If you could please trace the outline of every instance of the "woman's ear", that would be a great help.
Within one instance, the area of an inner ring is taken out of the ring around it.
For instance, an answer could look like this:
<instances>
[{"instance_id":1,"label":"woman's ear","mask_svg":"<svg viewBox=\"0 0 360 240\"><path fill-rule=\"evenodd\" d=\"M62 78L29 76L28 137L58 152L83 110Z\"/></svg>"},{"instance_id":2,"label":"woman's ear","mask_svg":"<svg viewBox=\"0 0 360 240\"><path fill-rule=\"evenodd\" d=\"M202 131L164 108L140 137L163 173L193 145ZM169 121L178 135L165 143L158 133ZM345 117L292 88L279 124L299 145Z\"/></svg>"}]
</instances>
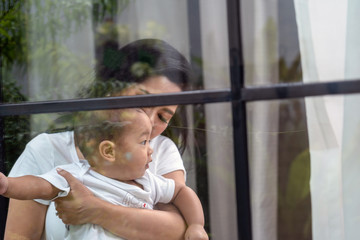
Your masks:
<instances>
[{"instance_id":1,"label":"woman's ear","mask_svg":"<svg viewBox=\"0 0 360 240\"><path fill-rule=\"evenodd\" d=\"M113 162L115 161L115 143L112 143L114 142L107 140L103 140L105 141L100 142L99 147L99 152L100 156L104 158L106 160Z\"/></svg>"}]
</instances>

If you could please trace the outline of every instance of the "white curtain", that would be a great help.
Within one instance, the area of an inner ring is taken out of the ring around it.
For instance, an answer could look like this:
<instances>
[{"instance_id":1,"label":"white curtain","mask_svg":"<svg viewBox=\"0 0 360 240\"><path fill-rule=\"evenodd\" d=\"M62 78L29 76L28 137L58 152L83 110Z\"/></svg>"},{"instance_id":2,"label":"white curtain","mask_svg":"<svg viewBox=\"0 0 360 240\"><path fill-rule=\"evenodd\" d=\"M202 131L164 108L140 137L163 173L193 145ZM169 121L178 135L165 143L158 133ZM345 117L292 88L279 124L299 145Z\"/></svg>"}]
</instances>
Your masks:
<instances>
[{"instance_id":1,"label":"white curtain","mask_svg":"<svg viewBox=\"0 0 360 240\"><path fill-rule=\"evenodd\" d=\"M117 21L118 27L120 31L119 38L119 43L124 44L138 39L147 38L158 38L166 41L177 49L188 58L190 54L188 21L187 10L187 1L181 1L141 0L137 0L135 1L130 1L118 16Z\"/></svg>"},{"instance_id":2,"label":"white curtain","mask_svg":"<svg viewBox=\"0 0 360 240\"><path fill-rule=\"evenodd\" d=\"M248 137L249 141L248 149L249 157L250 187L251 208L252 220L252 232L254 240L273 240L277 239L278 186L278 134L272 134L278 132L279 102L271 101L273 102L258 102L247 104ZM278 15L277 0L251 0L246 1L242 1L242 30L245 72L246 85L268 85L273 83L277 83L279 77L278 68L279 51L278 44Z\"/></svg>"},{"instance_id":3,"label":"white curtain","mask_svg":"<svg viewBox=\"0 0 360 240\"><path fill-rule=\"evenodd\" d=\"M236 198L234 162L234 158L232 136L232 124L231 105L227 103L205 104L206 126L207 160L208 172L208 186L211 236L212 240L233 239L237 239ZM214 0L200 0L200 21L204 87L208 89L221 88L230 87L228 48L228 33L226 28L227 22L226 2Z\"/></svg>"},{"instance_id":4,"label":"white curtain","mask_svg":"<svg viewBox=\"0 0 360 240\"><path fill-rule=\"evenodd\" d=\"M344 96L336 96L314 97L306 99L306 108L309 136L311 163L311 178L310 182L312 211L312 225L313 239L317 240L321 239L357 239L360 235L360 195L357 187L360 182L360 172L359 149L358 145L360 138L360 114L357 108L360 103L360 95L346 95ZM360 48L359 43L360 37L359 20L360 2L353 0L294 0L299 36L304 83L359 78Z\"/></svg>"}]
</instances>

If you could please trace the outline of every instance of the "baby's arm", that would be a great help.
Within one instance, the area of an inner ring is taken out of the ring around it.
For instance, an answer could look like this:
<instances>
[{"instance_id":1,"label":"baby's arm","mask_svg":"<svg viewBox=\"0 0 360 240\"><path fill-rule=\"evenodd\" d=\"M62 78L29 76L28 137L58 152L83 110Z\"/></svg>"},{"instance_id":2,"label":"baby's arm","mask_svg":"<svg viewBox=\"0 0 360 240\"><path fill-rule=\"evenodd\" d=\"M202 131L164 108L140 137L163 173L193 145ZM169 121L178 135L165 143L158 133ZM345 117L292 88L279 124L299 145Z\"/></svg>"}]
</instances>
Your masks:
<instances>
[{"instance_id":1,"label":"baby's arm","mask_svg":"<svg viewBox=\"0 0 360 240\"><path fill-rule=\"evenodd\" d=\"M6 177L4 174L0 173L0 194L6 197L20 200L24 200L41 199L50 200L57 196L60 190L53 186L49 182L42 178L30 175L19 177Z\"/></svg>"},{"instance_id":2,"label":"baby's arm","mask_svg":"<svg viewBox=\"0 0 360 240\"><path fill-rule=\"evenodd\" d=\"M175 193L172 201L175 206L179 209L187 223L188 227L185 234L185 240L192 239L208 239L206 231L204 229L204 216L202 206L200 201L195 192L184 184L177 184L176 182L175 189Z\"/></svg>"}]
</instances>

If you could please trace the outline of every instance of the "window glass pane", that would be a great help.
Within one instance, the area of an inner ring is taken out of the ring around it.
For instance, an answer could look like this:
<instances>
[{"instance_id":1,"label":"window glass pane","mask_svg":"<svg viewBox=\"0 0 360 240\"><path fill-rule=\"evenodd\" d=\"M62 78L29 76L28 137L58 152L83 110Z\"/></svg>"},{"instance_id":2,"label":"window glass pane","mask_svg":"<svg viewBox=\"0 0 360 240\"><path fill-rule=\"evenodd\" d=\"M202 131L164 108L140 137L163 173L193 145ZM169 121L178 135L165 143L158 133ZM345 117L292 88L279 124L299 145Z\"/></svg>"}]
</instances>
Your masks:
<instances>
[{"instance_id":1,"label":"window glass pane","mask_svg":"<svg viewBox=\"0 0 360 240\"><path fill-rule=\"evenodd\" d=\"M247 107L248 117L249 151L253 234L255 239L325 239L334 237L342 240L344 235L356 238L359 233L358 227L359 211L358 202L360 197L355 186L360 182L358 157L359 151L357 146L360 136L359 132L360 114L355 110L360 102L360 94L352 95L316 97L277 101L263 101L248 103Z\"/></svg>"},{"instance_id":2,"label":"window glass pane","mask_svg":"<svg viewBox=\"0 0 360 240\"><path fill-rule=\"evenodd\" d=\"M358 25L359 17L356 12L360 9L360 5L355 1L335 2L328 4L324 2L305 2L300 0L290 1L282 0L268 1L262 0L254 1L244 0L242 4L242 34L246 85L250 86L257 85L269 85L277 83L330 81L353 80L359 79L360 73L357 66L359 65L358 44L360 37Z\"/></svg>"},{"instance_id":3,"label":"window glass pane","mask_svg":"<svg viewBox=\"0 0 360 240\"><path fill-rule=\"evenodd\" d=\"M244 0L242 4L241 12L242 16L242 37L245 72L245 81L246 85L267 85L284 82L297 82L302 81L302 74L300 54L298 38L298 31L296 22L294 5L293 1L280 0L274 1L268 1L262 0L256 1Z\"/></svg>"},{"instance_id":4,"label":"window glass pane","mask_svg":"<svg viewBox=\"0 0 360 240\"><path fill-rule=\"evenodd\" d=\"M251 201L253 236L254 239L311 239L312 234L311 229L311 208L309 183L310 179L310 164L308 134L306 121L305 102L301 99L295 99L293 100L252 102L247 104L248 122L249 155L250 177Z\"/></svg>"},{"instance_id":5,"label":"window glass pane","mask_svg":"<svg viewBox=\"0 0 360 240\"><path fill-rule=\"evenodd\" d=\"M206 229L212 239L237 239L237 231L235 189L235 177L233 153L231 103L217 103L216 104L194 105L179 106L175 115L162 135L170 137L180 151L183 151L182 158L186 170L187 180L186 184L196 191L203 205L206 221ZM71 155L73 143L71 134L63 132L72 131L74 126L90 126L105 119L110 115L112 121L117 121L117 117L124 118L128 115L118 115L125 110L112 110L110 111L97 111L72 113L40 114L29 116L12 116L4 117L5 127L4 131L5 143L5 153L4 157L8 171L22 152L32 155L26 159L22 158L22 165L15 165L15 169L30 164L30 159L34 158L32 170L25 170L24 174L34 174L33 171L42 171L37 169L48 165L52 168L59 164L64 164L65 159L69 160L74 159ZM177 160L176 155L166 156L173 148L164 140L153 140L153 161L150 170L161 172L163 168L174 165L171 161ZM154 165L160 158L161 154L165 156L166 161L158 165ZM82 142L81 128L79 134L75 134L78 143ZM56 159L52 155L59 151L64 152ZM45 138L40 134L45 132L52 133ZM96 132L106 135L105 128ZM25 149L25 145L32 139L34 140ZM150 109L144 109L147 114L151 115ZM129 139L128 135L124 134L123 139ZM56 145L58 150L53 149ZM35 145L40 143L44 145Z\"/></svg>"},{"instance_id":6,"label":"window glass pane","mask_svg":"<svg viewBox=\"0 0 360 240\"><path fill-rule=\"evenodd\" d=\"M229 88L226 4L214 0L212 5L201 1L164 1L160 0L114 1L99 1L83 0L74 2L45 0L32 0L30 1L6 1L0 5L4 11L1 23L3 33L1 38L2 78L2 90L5 94L2 102L11 103L22 101L40 101L94 97L84 94L84 90L96 81L100 81L100 85L112 78L122 81L132 82L127 73L119 73L118 64L131 61L124 58L124 53L117 50L138 39L153 38L164 40L180 52L192 64L193 72L187 89ZM148 56L139 50L142 60L147 61L146 64L136 64L130 70L138 77L148 74L160 74L158 69L148 68L152 63L152 56ZM173 60L172 64L182 69L181 64Z\"/></svg>"}]
</instances>

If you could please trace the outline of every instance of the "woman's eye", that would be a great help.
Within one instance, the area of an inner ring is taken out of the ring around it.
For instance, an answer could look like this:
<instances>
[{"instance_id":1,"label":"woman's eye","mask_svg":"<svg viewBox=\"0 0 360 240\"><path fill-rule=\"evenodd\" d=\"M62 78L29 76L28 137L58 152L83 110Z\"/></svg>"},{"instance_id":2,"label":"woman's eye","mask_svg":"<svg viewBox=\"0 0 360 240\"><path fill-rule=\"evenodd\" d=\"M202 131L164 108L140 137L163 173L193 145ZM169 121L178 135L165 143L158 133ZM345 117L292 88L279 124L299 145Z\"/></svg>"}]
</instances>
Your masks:
<instances>
[{"instance_id":1,"label":"woman's eye","mask_svg":"<svg viewBox=\"0 0 360 240\"><path fill-rule=\"evenodd\" d=\"M158 114L159 119L163 122L167 124L168 124L168 120L167 119L162 116L164 115Z\"/></svg>"}]
</instances>

